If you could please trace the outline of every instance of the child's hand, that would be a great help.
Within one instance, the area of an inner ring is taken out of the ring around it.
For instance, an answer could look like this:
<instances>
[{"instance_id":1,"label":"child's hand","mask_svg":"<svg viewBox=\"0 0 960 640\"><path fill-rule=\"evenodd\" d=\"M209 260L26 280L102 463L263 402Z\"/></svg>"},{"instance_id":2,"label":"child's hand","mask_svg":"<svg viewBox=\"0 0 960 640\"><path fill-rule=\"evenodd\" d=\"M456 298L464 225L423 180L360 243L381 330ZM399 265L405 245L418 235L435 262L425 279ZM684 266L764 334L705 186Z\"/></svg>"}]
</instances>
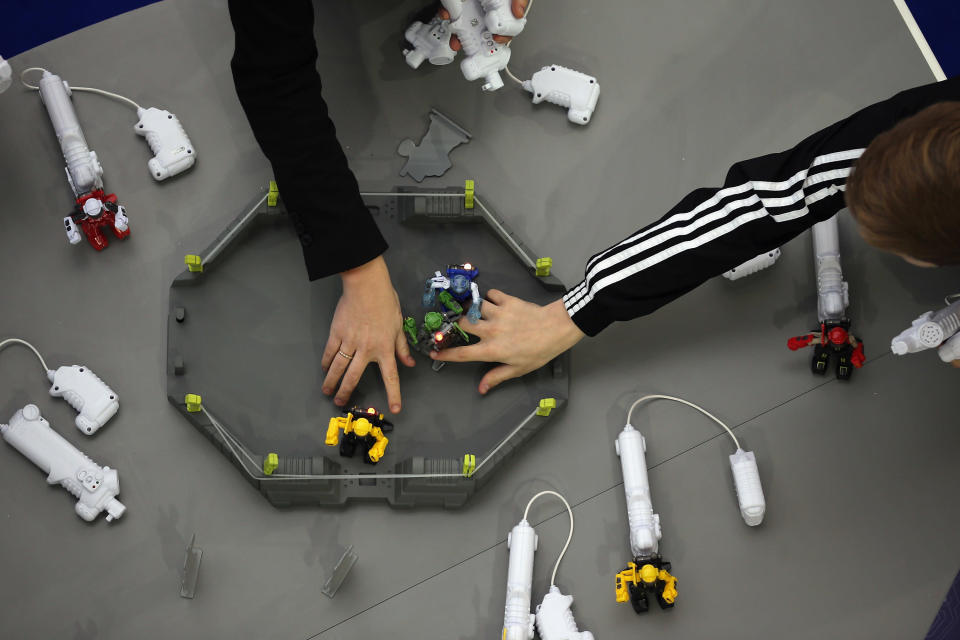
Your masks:
<instances>
[{"instance_id":1,"label":"child's hand","mask_svg":"<svg viewBox=\"0 0 960 640\"><path fill-rule=\"evenodd\" d=\"M511 5L511 10L514 16L518 19L524 17L529 0L512 0ZM461 45L456 35L452 35L450 41L450 48L455 51L460 51ZM510 41L510 37L498 35L494 35L493 38L498 43L504 44ZM445 20L449 20L450 16L446 9L441 8L439 12L440 17Z\"/></svg>"},{"instance_id":2,"label":"child's hand","mask_svg":"<svg viewBox=\"0 0 960 640\"><path fill-rule=\"evenodd\" d=\"M542 366L580 341L585 335L569 317L561 299L543 307L506 294L491 288L482 306L483 318L476 323L469 323L465 317L458 322L462 329L481 338L480 344L449 349L431 353L431 357L436 360L452 362L480 361L503 363L488 372L479 383L479 392L484 395L492 388L505 381L525 374Z\"/></svg>"}]
</instances>

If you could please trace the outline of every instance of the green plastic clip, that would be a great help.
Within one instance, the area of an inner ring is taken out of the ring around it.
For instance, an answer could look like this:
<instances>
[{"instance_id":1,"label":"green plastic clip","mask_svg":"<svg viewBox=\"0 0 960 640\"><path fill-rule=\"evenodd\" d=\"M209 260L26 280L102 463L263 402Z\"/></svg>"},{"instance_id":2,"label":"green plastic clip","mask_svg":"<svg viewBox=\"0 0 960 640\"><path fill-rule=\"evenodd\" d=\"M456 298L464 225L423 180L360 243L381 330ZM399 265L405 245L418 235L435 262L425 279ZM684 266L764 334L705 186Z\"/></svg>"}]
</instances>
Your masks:
<instances>
[{"instance_id":1,"label":"green plastic clip","mask_svg":"<svg viewBox=\"0 0 960 640\"><path fill-rule=\"evenodd\" d=\"M188 393L185 397L185 402L186 408L188 412L197 412L201 411L202 407L202 400L200 395L196 394L192 394Z\"/></svg>"},{"instance_id":2,"label":"green plastic clip","mask_svg":"<svg viewBox=\"0 0 960 640\"><path fill-rule=\"evenodd\" d=\"M202 260L200 256L195 254L189 254L185 256L184 261L187 267L190 272L203 272L203 265Z\"/></svg>"},{"instance_id":3,"label":"green plastic clip","mask_svg":"<svg viewBox=\"0 0 960 640\"><path fill-rule=\"evenodd\" d=\"M277 183L273 180L270 180L267 198L267 203L268 207L273 207L277 206L278 202L279 192Z\"/></svg>"},{"instance_id":4,"label":"green plastic clip","mask_svg":"<svg viewBox=\"0 0 960 640\"><path fill-rule=\"evenodd\" d=\"M474 209L474 181L469 179L465 181L464 206L467 209Z\"/></svg>"},{"instance_id":5,"label":"green plastic clip","mask_svg":"<svg viewBox=\"0 0 960 640\"><path fill-rule=\"evenodd\" d=\"M539 405L536 411L536 415L541 416L549 416L552 410L556 408L556 400L553 398L547 398L539 400Z\"/></svg>"},{"instance_id":6,"label":"green plastic clip","mask_svg":"<svg viewBox=\"0 0 960 640\"><path fill-rule=\"evenodd\" d=\"M462 473L464 477L471 477L476 469L476 458L474 454L465 454L464 456Z\"/></svg>"},{"instance_id":7,"label":"green plastic clip","mask_svg":"<svg viewBox=\"0 0 960 640\"><path fill-rule=\"evenodd\" d=\"M552 264L552 259L548 257L544 257L536 259L536 268L535 275L539 277L546 277L550 275Z\"/></svg>"},{"instance_id":8,"label":"green plastic clip","mask_svg":"<svg viewBox=\"0 0 960 640\"><path fill-rule=\"evenodd\" d=\"M272 475L274 471L278 468L279 463L278 454L273 452L267 454L267 455L263 461L263 470L264 474L268 475Z\"/></svg>"}]
</instances>

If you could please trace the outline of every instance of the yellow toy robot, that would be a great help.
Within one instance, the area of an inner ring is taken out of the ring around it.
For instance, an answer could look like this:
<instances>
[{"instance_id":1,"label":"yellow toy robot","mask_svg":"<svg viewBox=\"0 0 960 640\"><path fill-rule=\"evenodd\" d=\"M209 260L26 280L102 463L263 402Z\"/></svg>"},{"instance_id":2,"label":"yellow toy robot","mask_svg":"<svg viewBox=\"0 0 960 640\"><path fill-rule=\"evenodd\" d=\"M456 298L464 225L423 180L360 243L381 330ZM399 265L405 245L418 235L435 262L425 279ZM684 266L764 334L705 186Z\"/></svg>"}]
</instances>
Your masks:
<instances>
[{"instance_id":1,"label":"yellow toy robot","mask_svg":"<svg viewBox=\"0 0 960 640\"><path fill-rule=\"evenodd\" d=\"M377 412L375 408L371 407L365 410L355 407L346 412L346 416L330 418L325 443L330 446L335 446L339 444L341 456L352 457L359 445L363 453L364 463L375 464L382 458L389 440L383 433L392 431L393 427L392 423L384 419L384 415ZM343 436L339 437L342 430Z\"/></svg>"},{"instance_id":2,"label":"yellow toy robot","mask_svg":"<svg viewBox=\"0 0 960 640\"><path fill-rule=\"evenodd\" d=\"M627 568L616 575L616 602L630 602L637 613L646 612L649 608L647 592L653 591L661 608L672 608L678 594L676 587L677 579L669 573L670 563L664 562L658 556L654 556L638 567L638 562L629 562Z\"/></svg>"}]
</instances>

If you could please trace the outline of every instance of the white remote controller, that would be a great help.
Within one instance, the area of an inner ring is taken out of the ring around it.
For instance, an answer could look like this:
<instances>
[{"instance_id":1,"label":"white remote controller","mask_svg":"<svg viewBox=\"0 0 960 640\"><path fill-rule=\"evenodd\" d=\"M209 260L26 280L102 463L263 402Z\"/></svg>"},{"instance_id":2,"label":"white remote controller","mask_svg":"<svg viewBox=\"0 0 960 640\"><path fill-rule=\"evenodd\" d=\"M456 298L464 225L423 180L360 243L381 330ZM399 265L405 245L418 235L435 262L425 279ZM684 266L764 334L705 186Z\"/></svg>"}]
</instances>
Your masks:
<instances>
[{"instance_id":1,"label":"white remote controller","mask_svg":"<svg viewBox=\"0 0 960 640\"><path fill-rule=\"evenodd\" d=\"M78 429L86 435L91 435L97 431L116 414L119 407L119 399L116 393L109 387L93 372L89 368L82 365L65 365L55 370L48 371L48 378L52 384L49 392L51 396L64 398L78 413L75 423Z\"/></svg>"},{"instance_id":2,"label":"white remote controller","mask_svg":"<svg viewBox=\"0 0 960 640\"><path fill-rule=\"evenodd\" d=\"M620 459L627 508L631 550L633 557L648 557L657 553L659 541L662 536L659 516L653 510L645 454L645 439L640 432L628 423L615 440L615 450Z\"/></svg>"},{"instance_id":3,"label":"white remote controller","mask_svg":"<svg viewBox=\"0 0 960 640\"><path fill-rule=\"evenodd\" d=\"M741 514L747 526L757 526L762 522L765 512L765 500L754 453L740 449L729 457Z\"/></svg>"},{"instance_id":4,"label":"white remote controller","mask_svg":"<svg viewBox=\"0 0 960 640\"><path fill-rule=\"evenodd\" d=\"M481 88L485 91L495 91L503 86L503 81L499 74L509 63L510 55L510 47L493 40L493 35L486 26L484 12L479 0L442 0L442 4L450 14L451 18L449 28L459 38L465 57L461 62L461 71L469 82L483 77L485 81Z\"/></svg>"},{"instance_id":5,"label":"white remote controller","mask_svg":"<svg viewBox=\"0 0 960 640\"><path fill-rule=\"evenodd\" d=\"M5 440L49 475L46 481L50 484L59 484L76 497L75 511L83 520L92 521L103 511L107 512L106 518L108 522L122 516L126 507L115 498L119 492L119 481L117 471L106 466L100 467L52 429L34 404L29 404L12 416L9 424L0 424L0 432Z\"/></svg>"},{"instance_id":6,"label":"white remote controller","mask_svg":"<svg viewBox=\"0 0 960 640\"><path fill-rule=\"evenodd\" d=\"M140 107L137 111L140 121L133 127L136 133L145 137L155 156L148 161L148 167L155 180L160 181L183 172L194 165L196 158L196 153L190 140L175 114L152 107L145 109Z\"/></svg>"},{"instance_id":7,"label":"white remote controller","mask_svg":"<svg viewBox=\"0 0 960 640\"><path fill-rule=\"evenodd\" d=\"M585 126L591 119L599 97L599 85L596 78L559 65L549 65L536 72L529 81L523 81L523 88L533 94L532 102L536 104L545 101L568 109L568 121Z\"/></svg>"},{"instance_id":8,"label":"white remote controller","mask_svg":"<svg viewBox=\"0 0 960 640\"><path fill-rule=\"evenodd\" d=\"M579 631L571 609L574 598L570 595L563 595L556 586L552 586L536 610L536 627L541 640L594 640L593 634L589 631Z\"/></svg>"},{"instance_id":9,"label":"white remote controller","mask_svg":"<svg viewBox=\"0 0 960 640\"><path fill-rule=\"evenodd\" d=\"M781 255L781 248L776 248L771 251L765 252L756 256L732 269L722 274L724 278L733 281L748 276L765 269L775 264Z\"/></svg>"},{"instance_id":10,"label":"white remote controller","mask_svg":"<svg viewBox=\"0 0 960 640\"><path fill-rule=\"evenodd\" d=\"M454 60L456 52L451 49L449 45L451 34L449 27L449 21L436 16L427 25L417 20L409 26L405 33L405 39L414 47L404 51L404 56L408 65L417 70L424 60L428 60L431 64L440 66L448 64Z\"/></svg>"},{"instance_id":11,"label":"white remote controller","mask_svg":"<svg viewBox=\"0 0 960 640\"><path fill-rule=\"evenodd\" d=\"M484 20L488 30L494 34L511 37L518 35L525 28L526 18L516 18L511 11L512 0L481 0L481 7L485 13Z\"/></svg>"},{"instance_id":12,"label":"white remote controller","mask_svg":"<svg viewBox=\"0 0 960 640\"><path fill-rule=\"evenodd\" d=\"M509 560L504 621L502 640L533 640L535 617L531 610L533 561L538 539L534 530L526 520L522 520L508 533L507 545L510 551Z\"/></svg>"}]
</instances>

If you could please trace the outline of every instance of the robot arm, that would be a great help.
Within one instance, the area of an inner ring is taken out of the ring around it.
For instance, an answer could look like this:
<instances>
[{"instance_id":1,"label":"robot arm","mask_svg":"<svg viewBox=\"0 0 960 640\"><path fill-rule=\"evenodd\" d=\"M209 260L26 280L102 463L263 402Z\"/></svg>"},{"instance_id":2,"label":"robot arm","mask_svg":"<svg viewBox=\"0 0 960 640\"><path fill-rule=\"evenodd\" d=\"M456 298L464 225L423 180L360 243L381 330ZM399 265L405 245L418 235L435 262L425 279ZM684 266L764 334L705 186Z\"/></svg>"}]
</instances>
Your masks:
<instances>
[{"instance_id":1,"label":"robot arm","mask_svg":"<svg viewBox=\"0 0 960 640\"><path fill-rule=\"evenodd\" d=\"M335 446L339 443L339 433L342 428L345 432L348 424L353 415L349 414L346 417L342 416L335 416L330 419L328 426L325 442L326 445Z\"/></svg>"},{"instance_id":2,"label":"robot arm","mask_svg":"<svg viewBox=\"0 0 960 640\"><path fill-rule=\"evenodd\" d=\"M375 427L370 431L375 440L375 444L370 448L368 455L371 461L375 463L379 461L385 453L385 449L389 441L389 439L383 434L383 430L379 427Z\"/></svg>"},{"instance_id":3,"label":"robot arm","mask_svg":"<svg viewBox=\"0 0 960 640\"><path fill-rule=\"evenodd\" d=\"M479 292L479 288L476 282L471 282L470 286L471 288L471 306L467 314L469 321L474 324L481 318L481 311L482 299Z\"/></svg>"},{"instance_id":4,"label":"robot arm","mask_svg":"<svg viewBox=\"0 0 960 640\"><path fill-rule=\"evenodd\" d=\"M844 319L846 309L849 304L848 284L844 281L840 262L838 222L836 216L812 226L812 232L815 257L818 294L818 314L820 323L830 320L837 321Z\"/></svg>"},{"instance_id":5,"label":"robot arm","mask_svg":"<svg viewBox=\"0 0 960 640\"><path fill-rule=\"evenodd\" d=\"M432 307L435 303L438 290L447 290L450 286L450 280L438 271L436 271L434 276L428 279L425 284L425 290L422 301L424 308Z\"/></svg>"}]
</instances>

